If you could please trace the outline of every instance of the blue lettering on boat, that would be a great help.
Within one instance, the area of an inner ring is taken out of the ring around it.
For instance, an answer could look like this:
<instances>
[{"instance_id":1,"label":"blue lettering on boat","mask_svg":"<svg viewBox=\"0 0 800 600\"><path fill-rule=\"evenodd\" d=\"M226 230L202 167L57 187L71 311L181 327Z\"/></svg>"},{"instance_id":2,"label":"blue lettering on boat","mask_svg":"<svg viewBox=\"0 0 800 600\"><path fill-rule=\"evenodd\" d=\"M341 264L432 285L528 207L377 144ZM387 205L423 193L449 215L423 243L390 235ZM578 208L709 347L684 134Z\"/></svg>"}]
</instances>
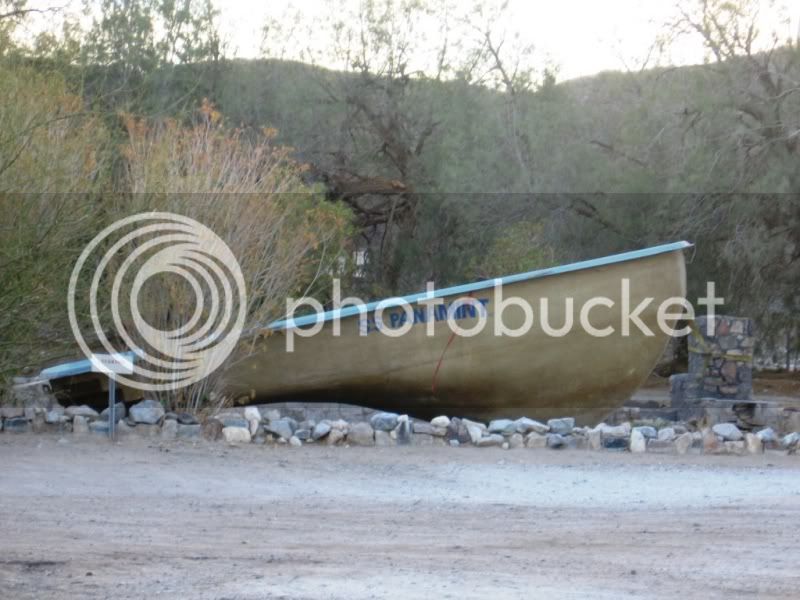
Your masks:
<instances>
[{"instance_id":1,"label":"blue lettering on boat","mask_svg":"<svg viewBox=\"0 0 800 600\"><path fill-rule=\"evenodd\" d=\"M409 317L405 309L398 307L389 312L385 310L382 321L376 318L374 313L368 315L365 323L360 323L360 331L364 331L368 334L380 330L384 327L392 329L399 329L405 325ZM433 315L434 322L447 321L450 310L455 301L435 305L431 307L414 307L411 311L414 325L424 324L428 322L429 315ZM488 315L489 298L476 298L476 302L462 303L452 311L454 320L470 319Z\"/></svg>"}]
</instances>

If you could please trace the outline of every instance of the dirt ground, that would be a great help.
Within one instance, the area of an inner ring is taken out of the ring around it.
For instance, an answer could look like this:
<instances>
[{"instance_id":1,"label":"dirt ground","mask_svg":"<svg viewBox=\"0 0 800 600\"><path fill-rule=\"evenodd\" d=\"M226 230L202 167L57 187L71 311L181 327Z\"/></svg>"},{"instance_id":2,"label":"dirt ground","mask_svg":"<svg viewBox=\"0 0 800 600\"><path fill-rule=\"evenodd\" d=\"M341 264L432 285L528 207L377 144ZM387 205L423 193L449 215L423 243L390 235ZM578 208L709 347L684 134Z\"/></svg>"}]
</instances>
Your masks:
<instances>
[{"instance_id":1,"label":"dirt ground","mask_svg":"<svg viewBox=\"0 0 800 600\"><path fill-rule=\"evenodd\" d=\"M231 447L203 442L166 444L130 439L113 446L101 439L59 441L57 436L0 436L0 597L12 599L78 598L443 598L798 597L800 586L800 457L772 455L756 457L669 456L535 450L425 448Z\"/></svg>"}]
</instances>

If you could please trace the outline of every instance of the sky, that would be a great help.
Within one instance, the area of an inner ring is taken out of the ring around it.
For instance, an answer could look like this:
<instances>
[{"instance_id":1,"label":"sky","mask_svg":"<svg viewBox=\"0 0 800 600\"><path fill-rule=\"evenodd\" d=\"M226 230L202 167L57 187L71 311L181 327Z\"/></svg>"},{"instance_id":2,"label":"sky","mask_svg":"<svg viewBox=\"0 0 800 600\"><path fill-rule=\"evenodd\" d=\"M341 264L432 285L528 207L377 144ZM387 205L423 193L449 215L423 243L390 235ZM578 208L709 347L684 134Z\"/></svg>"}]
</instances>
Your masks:
<instances>
[{"instance_id":1,"label":"sky","mask_svg":"<svg viewBox=\"0 0 800 600\"><path fill-rule=\"evenodd\" d=\"M566 79L592 74L600 71L624 69L624 65L636 62L635 57L646 56L648 49L659 32L659 24L668 18L668 12L662 8L670 3L663 0L511 0L508 10L512 29L518 29L521 39L534 45L538 55L552 59L559 65L559 79ZM265 3L248 0L239 0L227 3L222 15L225 30L237 32L231 40L232 44L241 55L248 56L256 54L261 42L260 24L269 16L279 17L286 8L286 3L274 2ZM304 0L298 4L308 14L324 14L324 0Z\"/></svg>"},{"instance_id":2,"label":"sky","mask_svg":"<svg viewBox=\"0 0 800 600\"><path fill-rule=\"evenodd\" d=\"M501 25L507 35L518 34L520 43L533 44L536 56L540 61L558 65L558 79L563 80L590 75L604 70L638 70L657 37L674 15L674 0L509 0L506 18ZM261 56L263 26L270 19L280 19L299 10L309 23L330 18L330 2L323 0L214 0L220 11L220 28L228 46L228 53L243 58L255 58ZM703 62L706 54L697 39L684 37L670 47L669 53L661 58L662 64L694 64ZM81 0L29 0L29 4L36 7L52 6L54 1L65 6L67 11L79 11L82 5ZM800 32L800 1L788 11L793 22L784 29L787 35L797 36ZM762 18L765 29L776 25L769 6L774 0L762 0ZM359 0L343 0L356 4ZM324 65L336 68L335 64Z\"/></svg>"},{"instance_id":3,"label":"sky","mask_svg":"<svg viewBox=\"0 0 800 600\"><path fill-rule=\"evenodd\" d=\"M667 23L674 19L674 0L509 0L507 28L510 33L519 33L521 41L534 44L536 54L557 64L560 80L576 78L607 70L637 70ZM224 30L233 34L230 38L231 46L240 56L258 56L262 37L261 28L267 18L280 18L290 7L299 8L310 19L326 13L326 0L299 0L294 3L287 1L234 0L226 3L221 16ZM699 41L686 37L673 45L664 60L670 64L694 64L703 62L705 53ZM797 5L789 29L797 36L800 9ZM771 0L763 0L763 22L773 24L768 6Z\"/></svg>"}]
</instances>

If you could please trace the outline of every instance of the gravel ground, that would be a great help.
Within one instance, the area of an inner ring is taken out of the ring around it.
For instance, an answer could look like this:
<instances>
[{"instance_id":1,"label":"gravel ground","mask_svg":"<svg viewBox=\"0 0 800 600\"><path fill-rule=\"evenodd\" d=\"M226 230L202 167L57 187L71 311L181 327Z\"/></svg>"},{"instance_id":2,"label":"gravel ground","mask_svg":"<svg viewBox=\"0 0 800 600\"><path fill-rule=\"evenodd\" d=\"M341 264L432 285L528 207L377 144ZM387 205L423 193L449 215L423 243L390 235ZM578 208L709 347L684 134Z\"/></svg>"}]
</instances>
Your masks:
<instances>
[{"instance_id":1,"label":"gravel ground","mask_svg":"<svg viewBox=\"0 0 800 600\"><path fill-rule=\"evenodd\" d=\"M131 438L113 446L100 439L58 441L58 437L0 435L0 597L7 598L368 598L559 598L798 597L800 570L800 457L773 455L754 457L666 456L603 452L430 448L228 447L222 444L160 444Z\"/></svg>"}]
</instances>

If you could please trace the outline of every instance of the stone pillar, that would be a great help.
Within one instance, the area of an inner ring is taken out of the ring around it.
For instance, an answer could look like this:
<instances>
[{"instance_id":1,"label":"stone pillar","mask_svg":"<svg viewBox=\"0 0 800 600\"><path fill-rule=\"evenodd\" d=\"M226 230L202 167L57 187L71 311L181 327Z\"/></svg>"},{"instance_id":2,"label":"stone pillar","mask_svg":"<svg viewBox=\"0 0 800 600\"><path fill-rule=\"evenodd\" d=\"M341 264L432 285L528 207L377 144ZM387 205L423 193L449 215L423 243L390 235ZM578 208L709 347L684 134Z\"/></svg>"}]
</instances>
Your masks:
<instances>
[{"instance_id":1,"label":"stone pillar","mask_svg":"<svg viewBox=\"0 0 800 600\"><path fill-rule=\"evenodd\" d=\"M688 341L689 353L688 373L675 375L670 378L672 407L678 410L679 419L687 419L703 416L705 405L714 400L736 400L745 402L751 400L754 339L752 319L727 316L716 316L708 329L708 317L700 317L695 320L694 327Z\"/></svg>"},{"instance_id":2,"label":"stone pillar","mask_svg":"<svg viewBox=\"0 0 800 600\"><path fill-rule=\"evenodd\" d=\"M716 316L708 329L708 317L696 318L694 329L689 339L689 374L696 383L699 396L703 398L747 401L751 399L754 340L752 319L726 316Z\"/></svg>"}]
</instances>

